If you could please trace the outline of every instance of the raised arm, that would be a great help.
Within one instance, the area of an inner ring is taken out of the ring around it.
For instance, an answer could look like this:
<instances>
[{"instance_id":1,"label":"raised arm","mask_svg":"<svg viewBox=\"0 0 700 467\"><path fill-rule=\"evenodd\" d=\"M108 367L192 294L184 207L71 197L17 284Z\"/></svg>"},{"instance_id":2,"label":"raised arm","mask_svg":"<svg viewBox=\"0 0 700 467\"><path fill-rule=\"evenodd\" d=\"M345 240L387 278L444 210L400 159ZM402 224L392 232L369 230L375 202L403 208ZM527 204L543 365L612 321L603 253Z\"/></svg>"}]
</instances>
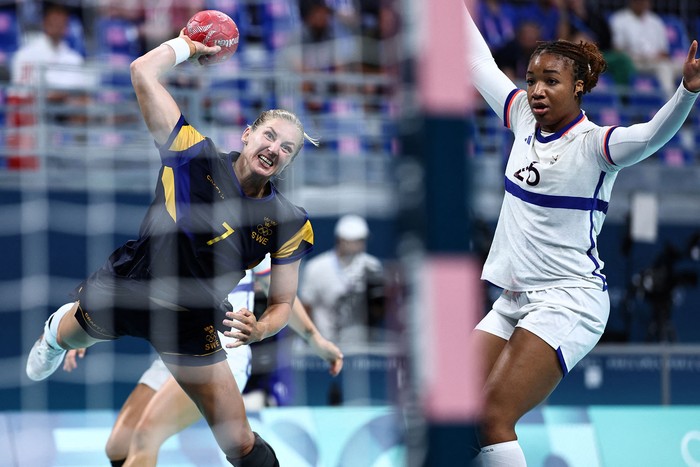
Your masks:
<instances>
[{"instance_id":1,"label":"raised arm","mask_svg":"<svg viewBox=\"0 0 700 467\"><path fill-rule=\"evenodd\" d=\"M517 87L497 66L488 46L465 5L465 23L467 31L468 51L468 59L470 78L476 88L499 118L503 120L504 104L509 94Z\"/></svg>"},{"instance_id":2,"label":"raised arm","mask_svg":"<svg viewBox=\"0 0 700 467\"><path fill-rule=\"evenodd\" d=\"M155 141L159 144L164 144L175 126L180 116L180 110L176 102L160 81L161 77L174 66L190 58L196 58L202 55L213 54L220 50L220 46L208 47L201 43L191 40L181 31L180 36L162 44L132 62L130 69L132 84L145 122Z\"/></svg>"},{"instance_id":3,"label":"raised arm","mask_svg":"<svg viewBox=\"0 0 700 467\"><path fill-rule=\"evenodd\" d=\"M694 40L690 46L683 70L683 81L673 96L654 116L649 122L617 128L611 134L609 144L610 157L615 164L622 167L631 165L653 154L669 141L679 130L692 109L700 91L700 60L695 58L698 50L698 42Z\"/></svg>"}]
</instances>

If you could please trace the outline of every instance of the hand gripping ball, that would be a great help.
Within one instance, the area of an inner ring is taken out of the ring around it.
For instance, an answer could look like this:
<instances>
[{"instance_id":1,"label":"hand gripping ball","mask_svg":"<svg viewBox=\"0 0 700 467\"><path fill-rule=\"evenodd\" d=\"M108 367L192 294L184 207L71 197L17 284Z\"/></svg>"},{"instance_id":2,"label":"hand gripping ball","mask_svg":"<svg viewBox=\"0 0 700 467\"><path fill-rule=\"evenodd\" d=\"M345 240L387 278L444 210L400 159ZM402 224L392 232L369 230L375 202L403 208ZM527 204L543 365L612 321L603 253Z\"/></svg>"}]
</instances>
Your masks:
<instances>
[{"instance_id":1,"label":"hand gripping ball","mask_svg":"<svg viewBox=\"0 0 700 467\"><path fill-rule=\"evenodd\" d=\"M188 21L185 30L185 34L191 39L202 43L208 46L220 45L221 49L219 53L199 57L199 62L203 65L210 65L222 62L230 58L237 50L239 39L239 32L236 24L229 16L222 12L215 10L203 10L192 16Z\"/></svg>"}]
</instances>

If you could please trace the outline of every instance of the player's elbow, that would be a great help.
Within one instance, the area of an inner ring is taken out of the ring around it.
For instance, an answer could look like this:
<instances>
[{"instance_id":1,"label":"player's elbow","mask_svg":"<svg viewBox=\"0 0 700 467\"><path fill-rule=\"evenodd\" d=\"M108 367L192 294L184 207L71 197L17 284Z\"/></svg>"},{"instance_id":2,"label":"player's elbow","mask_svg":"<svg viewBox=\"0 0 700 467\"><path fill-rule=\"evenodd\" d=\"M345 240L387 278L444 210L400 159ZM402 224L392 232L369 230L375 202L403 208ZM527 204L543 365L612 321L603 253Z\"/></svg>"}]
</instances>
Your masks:
<instances>
[{"instance_id":1,"label":"player's elbow","mask_svg":"<svg viewBox=\"0 0 700 467\"><path fill-rule=\"evenodd\" d=\"M135 86L139 84L143 80L145 73L145 64L142 56L132 61L130 65L130 73L132 84Z\"/></svg>"}]
</instances>

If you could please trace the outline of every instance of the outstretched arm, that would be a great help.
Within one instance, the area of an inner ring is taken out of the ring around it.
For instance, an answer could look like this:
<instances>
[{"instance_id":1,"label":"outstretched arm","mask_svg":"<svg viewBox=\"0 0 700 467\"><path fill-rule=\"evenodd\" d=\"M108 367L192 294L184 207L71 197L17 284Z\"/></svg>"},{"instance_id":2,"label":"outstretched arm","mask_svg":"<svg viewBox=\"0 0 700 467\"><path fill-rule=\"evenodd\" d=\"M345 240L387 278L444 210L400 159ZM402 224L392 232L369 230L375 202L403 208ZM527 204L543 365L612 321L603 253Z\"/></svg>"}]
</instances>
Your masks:
<instances>
[{"instance_id":1,"label":"outstretched arm","mask_svg":"<svg viewBox=\"0 0 700 467\"><path fill-rule=\"evenodd\" d=\"M478 29L465 5L465 23L467 32L468 50L468 58L470 78L476 88L499 118L503 120L504 104L509 94L517 87L498 67L485 40Z\"/></svg>"},{"instance_id":2,"label":"outstretched arm","mask_svg":"<svg viewBox=\"0 0 700 467\"><path fill-rule=\"evenodd\" d=\"M339 374L343 365L343 355L339 348L333 343L322 336L310 318L307 312L297 296L292 309L292 312L289 322L289 326L307 342L318 356L327 361L330 365L329 371L332 376Z\"/></svg>"},{"instance_id":3,"label":"outstretched arm","mask_svg":"<svg viewBox=\"0 0 700 467\"><path fill-rule=\"evenodd\" d=\"M691 45L683 69L683 80L676 92L671 98L654 116L649 122L617 128L611 133L609 145L610 156L614 164L623 167L628 166L638 162L653 154L669 141L679 130L691 111L700 91L700 60L695 58L698 50L698 42L694 40Z\"/></svg>"},{"instance_id":4,"label":"outstretched arm","mask_svg":"<svg viewBox=\"0 0 700 467\"><path fill-rule=\"evenodd\" d=\"M202 55L213 54L220 50L220 46L208 47L199 42L193 41L184 35L184 28L178 38L165 42L132 62L130 69L132 83L144 120L156 143L161 144L165 143L180 117L180 109L171 95L160 81L161 77L174 66L190 58L195 59Z\"/></svg>"}]
</instances>

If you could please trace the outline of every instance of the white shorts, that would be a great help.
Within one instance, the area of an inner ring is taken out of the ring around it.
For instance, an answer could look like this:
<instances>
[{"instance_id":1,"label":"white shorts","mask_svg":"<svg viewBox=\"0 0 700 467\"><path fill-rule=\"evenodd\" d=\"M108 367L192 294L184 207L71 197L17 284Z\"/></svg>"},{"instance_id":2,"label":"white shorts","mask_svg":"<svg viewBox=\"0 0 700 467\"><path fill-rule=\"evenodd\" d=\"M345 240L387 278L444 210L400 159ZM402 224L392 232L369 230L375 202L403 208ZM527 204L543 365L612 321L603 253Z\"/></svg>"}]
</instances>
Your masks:
<instances>
[{"instance_id":1,"label":"white shorts","mask_svg":"<svg viewBox=\"0 0 700 467\"><path fill-rule=\"evenodd\" d=\"M475 328L508 340L516 327L524 328L541 338L557 352L564 375L592 350L602 335L609 316L610 305L607 291L590 288L553 288L528 292L516 292L504 291L494 304L492 309Z\"/></svg>"},{"instance_id":2,"label":"white shorts","mask_svg":"<svg viewBox=\"0 0 700 467\"><path fill-rule=\"evenodd\" d=\"M238 388L242 392L249 378L251 371L251 364L252 354L250 346L246 345L231 349L225 347L226 343L236 340L225 336L219 332L219 338L227 354L227 361L236 381ZM143 374L137 383L146 385L157 391L161 388L166 381L171 375L169 371L160 358L157 358L147 370Z\"/></svg>"}]
</instances>

